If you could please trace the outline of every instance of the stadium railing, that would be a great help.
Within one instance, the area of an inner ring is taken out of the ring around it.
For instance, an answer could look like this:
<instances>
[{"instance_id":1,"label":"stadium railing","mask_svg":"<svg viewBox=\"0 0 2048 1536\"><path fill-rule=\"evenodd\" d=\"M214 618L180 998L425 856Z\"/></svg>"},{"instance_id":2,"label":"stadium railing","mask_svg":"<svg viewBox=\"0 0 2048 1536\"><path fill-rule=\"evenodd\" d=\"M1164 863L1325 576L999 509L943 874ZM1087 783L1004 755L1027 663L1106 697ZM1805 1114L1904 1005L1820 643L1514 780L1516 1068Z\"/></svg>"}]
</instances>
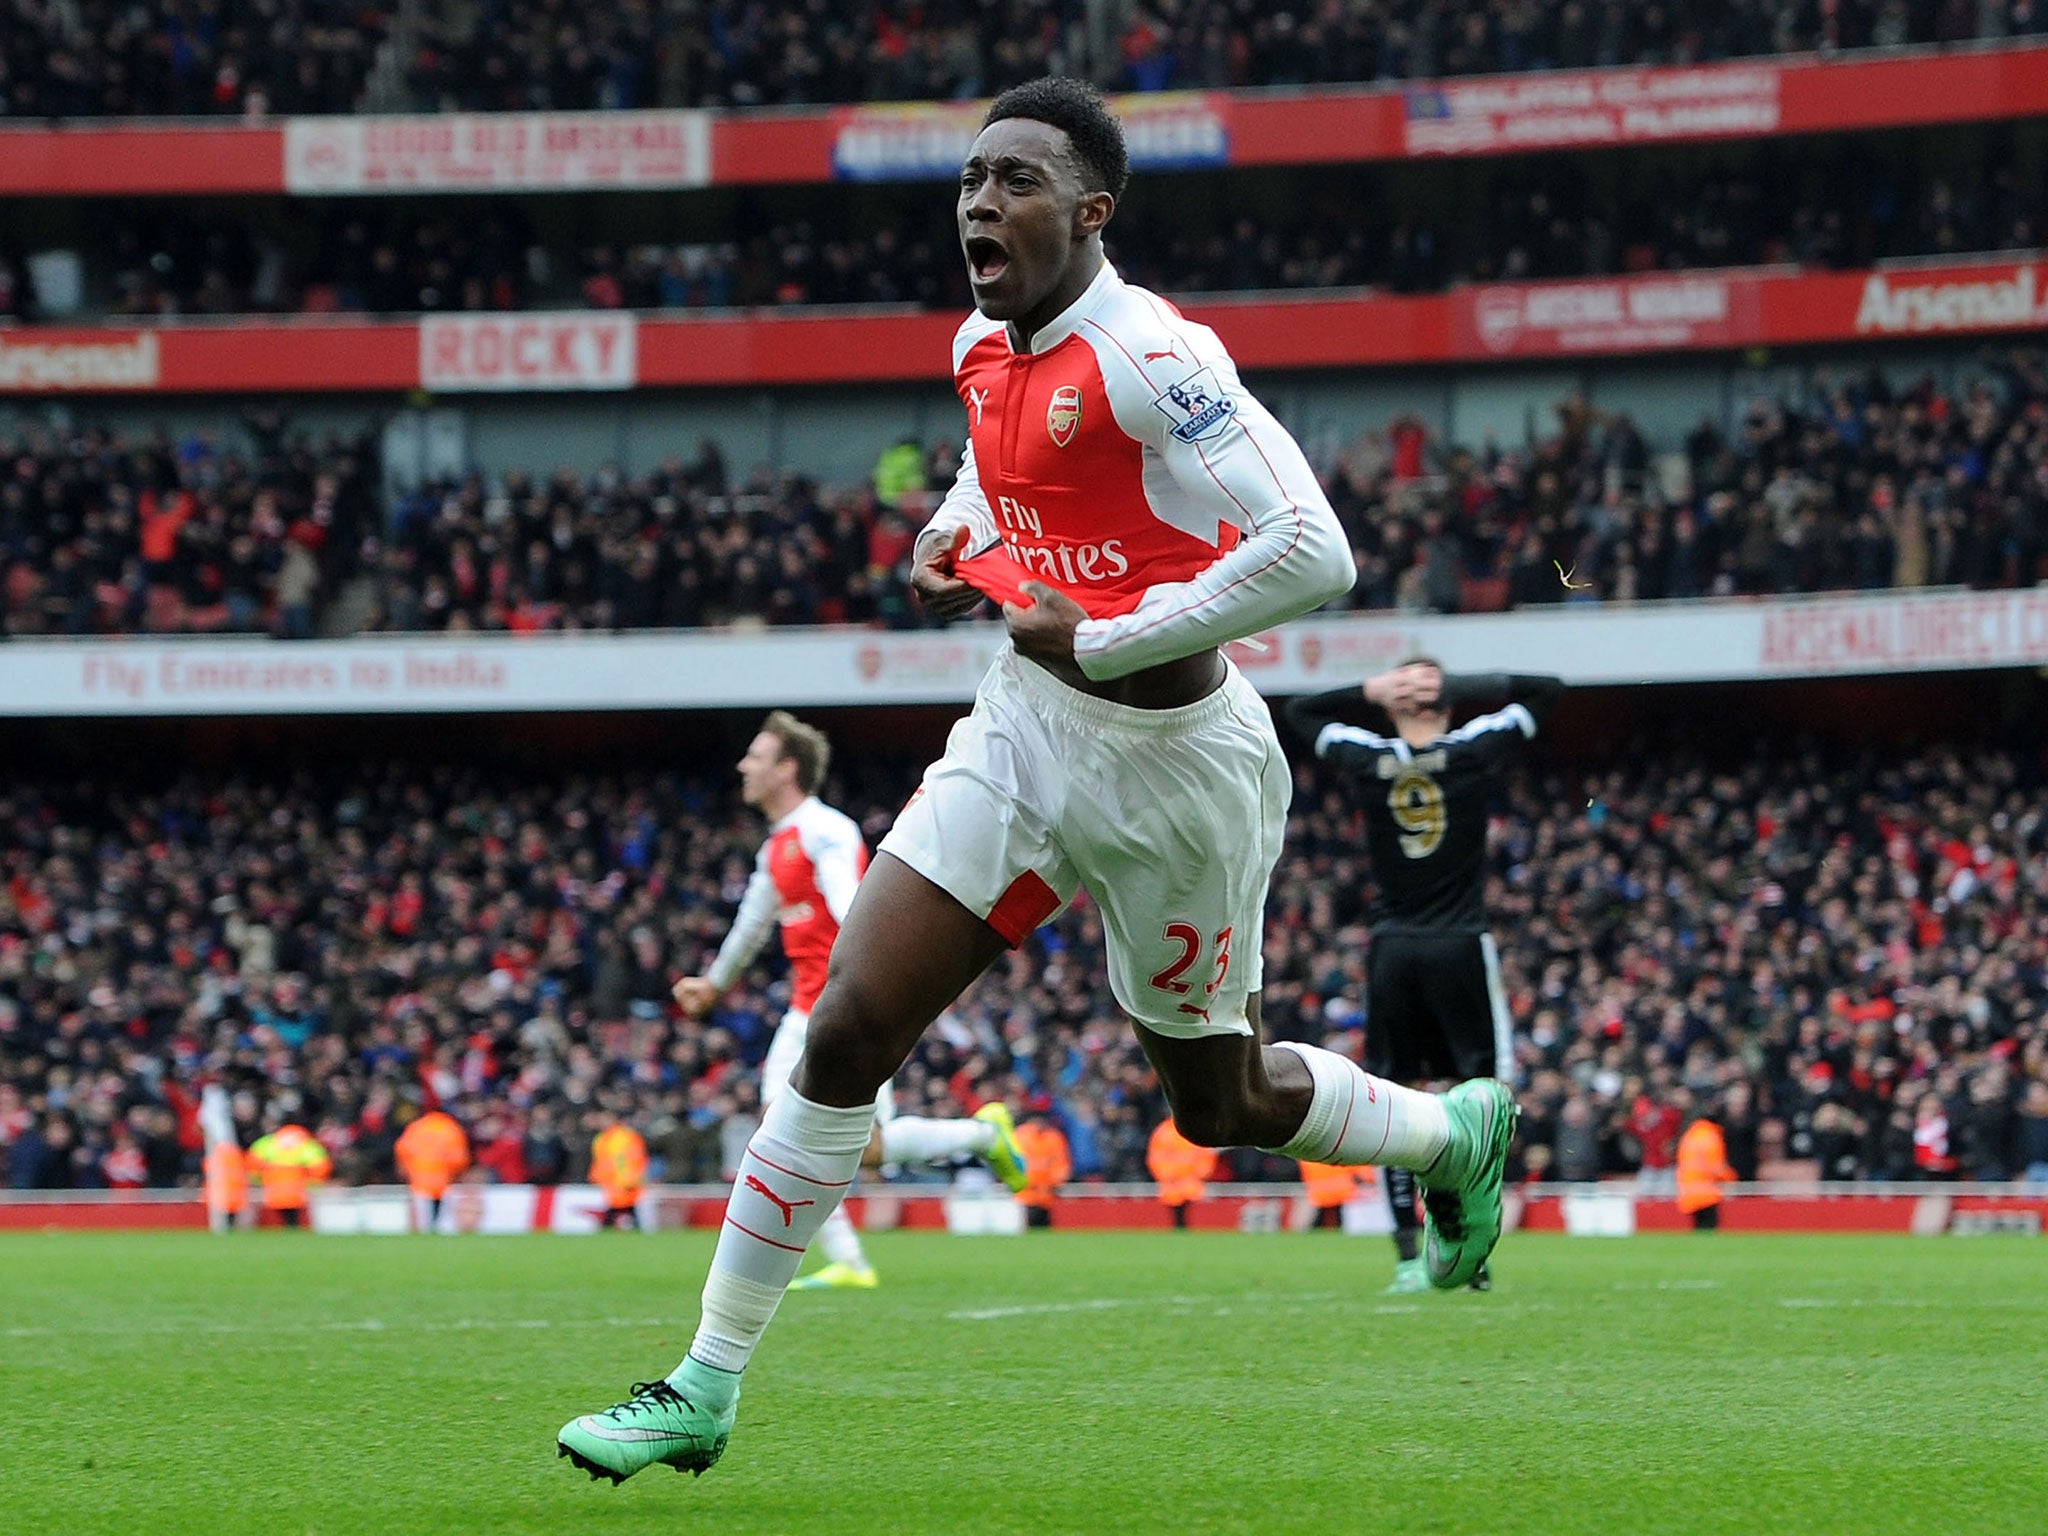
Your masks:
<instances>
[{"instance_id":1,"label":"stadium railing","mask_svg":"<svg viewBox=\"0 0 2048 1536\"><path fill-rule=\"evenodd\" d=\"M1926 1235L2039 1234L2048 1218L2048 1187L2022 1182L1847 1183L1812 1180L1730 1185L1725 1231L1890 1232ZM0 1191L0 1230L99 1228L205 1228L206 1208L197 1190ZM453 1187L444 1207L454 1230L593 1232L605 1201L593 1186L461 1185ZM1589 1184L1531 1184L1509 1190L1510 1224L1520 1230L1625 1235L1598 1222L1573 1226L1567 1208L1569 1202L1603 1202L1611 1216L1626 1212L1625 1232L1680 1231L1690 1226L1669 1194L1643 1194L1629 1178ZM1299 1230L1311 1213L1299 1183L1217 1183L1190 1212L1196 1228L1254 1231ZM930 1184L868 1186L853 1197L854 1213L870 1229L937 1230L947 1228L949 1201L1008 1202L988 1188ZM1056 1227L1147 1230L1168 1225L1154 1184L1077 1184L1064 1188L1053 1210ZM409 1230L412 1201L403 1186L363 1186L315 1192L315 1230L392 1234ZM646 1225L656 1229L714 1229L722 1218L727 1185L658 1185L648 1188L640 1208ZM1378 1231L1385 1204L1376 1188L1367 1187L1353 1204L1359 1217L1347 1230Z\"/></svg>"}]
</instances>

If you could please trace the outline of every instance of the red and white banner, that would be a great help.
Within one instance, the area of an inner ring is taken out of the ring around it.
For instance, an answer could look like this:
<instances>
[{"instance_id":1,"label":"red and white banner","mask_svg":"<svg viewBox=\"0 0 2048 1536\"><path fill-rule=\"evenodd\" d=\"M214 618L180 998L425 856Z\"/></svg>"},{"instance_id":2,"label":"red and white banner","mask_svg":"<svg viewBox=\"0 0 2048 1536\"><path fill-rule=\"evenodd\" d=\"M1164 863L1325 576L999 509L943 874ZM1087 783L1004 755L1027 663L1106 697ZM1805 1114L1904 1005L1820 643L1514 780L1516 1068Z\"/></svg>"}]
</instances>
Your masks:
<instances>
[{"instance_id":1,"label":"red and white banner","mask_svg":"<svg viewBox=\"0 0 2048 1536\"><path fill-rule=\"evenodd\" d=\"M1958 273L1952 270L1923 268L1873 272L1864 278L1854 324L1858 336L1920 336L2005 329L2048 328L2048 286L2038 265L2028 262Z\"/></svg>"},{"instance_id":2,"label":"red and white banner","mask_svg":"<svg viewBox=\"0 0 2048 1536\"><path fill-rule=\"evenodd\" d=\"M1410 155L1485 155L1570 147L1592 147L1776 134L1783 120L1783 70L1769 66L1707 66L1690 68L1629 68L1578 73L1511 76L1416 86L1406 91L1405 151Z\"/></svg>"},{"instance_id":3,"label":"red and white banner","mask_svg":"<svg viewBox=\"0 0 2048 1536\"><path fill-rule=\"evenodd\" d=\"M260 639L21 641L0 648L0 718L595 711L966 703L1004 642L1001 626L983 622L934 633L797 628L754 635L704 631L592 635L385 636L286 644ZM1557 675L1576 685L1674 684L2048 666L2048 587L1984 592L1949 590L1752 601L1695 601L1623 606L1582 603L1485 615L1351 614L1305 619L1259 636L1263 650L1236 645L1230 652L1260 691L1273 696L1316 691L1381 670L1405 654L1434 654L1452 671L1490 671L1511 655L1524 670Z\"/></svg>"},{"instance_id":4,"label":"red and white banner","mask_svg":"<svg viewBox=\"0 0 2048 1536\"><path fill-rule=\"evenodd\" d=\"M282 124L93 124L0 128L0 195L419 192L826 182L838 178L909 180L950 178L983 110L971 103L781 111L510 114L292 119ZM2021 119L2048 114L2048 47L2024 44L1947 52L1867 53L1687 67L1583 71L1436 82L1421 86L1137 95L1115 99L1140 168L1309 164L1663 143Z\"/></svg>"},{"instance_id":5,"label":"red and white banner","mask_svg":"<svg viewBox=\"0 0 2048 1536\"><path fill-rule=\"evenodd\" d=\"M637 323L632 314L571 312L428 317L419 325L420 385L424 389L453 392L473 391L617 390L632 387L638 380Z\"/></svg>"},{"instance_id":6,"label":"red and white banner","mask_svg":"<svg viewBox=\"0 0 2048 1536\"><path fill-rule=\"evenodd\" d=\"M703 111L677 111L334 116L289 119L283 127L283 190L302 195L474 190L560 190L702 186L710 181L710 120Z\"/></svg>"},{"instance_id":7,"label":"red and white banner","mask_svg":"<svg viewBox=\"0 0 2048 1536\"><path fill-rule=\"evenodd\" d=\"M119 392L155 390L162 384L159 336L153 332L105 333L88 340L58 340L49 333L27 330L0 333L0 393Z\"/></svg>"},{"instance_id":8,"label":"red and white banner","mask_svg":"<svg viewBox=\"0 0 2048 1536\"><path fill-rule=\"evenodd\" d=\"M0 328L0 396L54 394L581 390L932 381L948 378L956 313L817 310L638 316L603 311L437 317L399 322L263 318L101 330ZM2048 328L2048 264L1994 258L1851 273L1737 270L1523 285L1479 285L1431 296L1352 295L1205 297L1189 308L1217 331L1244 370L1383 366L1741 348L2030 331Z\"/></svg>"},{"instance_id":9,"label":"red and white banner","mask_svg":"<svg viewBox=\"0 0 2048 1536\"><path fill-rule=\"evenodd\" d=\"M1737 344L1758 329L1759 279L1749 274L1703 273L1540 285L1489 285L1453 295L1453 351L1503 357L1721 348Z\"/></svg>"}]
</instances>

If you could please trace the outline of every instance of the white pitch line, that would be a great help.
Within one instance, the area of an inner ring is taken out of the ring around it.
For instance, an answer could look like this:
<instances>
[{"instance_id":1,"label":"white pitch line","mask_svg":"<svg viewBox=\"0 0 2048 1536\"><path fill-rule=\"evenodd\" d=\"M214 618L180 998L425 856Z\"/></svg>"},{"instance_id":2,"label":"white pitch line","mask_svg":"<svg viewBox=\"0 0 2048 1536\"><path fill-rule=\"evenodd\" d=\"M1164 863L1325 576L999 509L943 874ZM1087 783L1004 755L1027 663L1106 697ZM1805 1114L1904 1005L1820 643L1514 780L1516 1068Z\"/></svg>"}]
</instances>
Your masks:
<instances>
[{"instance_id":1,"label":"white pitch line","mask_svg":"<svg viewBox=\"0 0 2048 1536\"><path fill-rule=\"evenodd\" d=\"M1172 1295L1159 1297L1091 1298L1072 1301L954 1310L943 1315L950 1321L988 1321L1020 1317L1093 1312L1133 1308L1213 1308L1223 1304L1252 1304L1267 1313L1286 1309L1294 1304L1326 1301L1351 1296L1351 1291L1276 1294L1248 1293L1238 1296L1205 1296Z\"/></svg>"},{"instance_id":2,"label":"white pitch line","mask_svg":"<svg viewBox=\"0 0 2048 1536\"><path fill-rule=\"evenodd\" d=\"M678 1317L661 1319L606 1317L569 1319L512 1319L468 1318L440 1321L389 1321L373 1318L302 1323L250 1324L190 1323L97 1328L63 1327L0 1327L0 1338L16 1339L88 1337L281 1335L332 1332L380 1333L453 1332L517 1329L540 1330L555 1328L644 1328L677 1326L688 1320Z\"/></svg>"}]
</instances>

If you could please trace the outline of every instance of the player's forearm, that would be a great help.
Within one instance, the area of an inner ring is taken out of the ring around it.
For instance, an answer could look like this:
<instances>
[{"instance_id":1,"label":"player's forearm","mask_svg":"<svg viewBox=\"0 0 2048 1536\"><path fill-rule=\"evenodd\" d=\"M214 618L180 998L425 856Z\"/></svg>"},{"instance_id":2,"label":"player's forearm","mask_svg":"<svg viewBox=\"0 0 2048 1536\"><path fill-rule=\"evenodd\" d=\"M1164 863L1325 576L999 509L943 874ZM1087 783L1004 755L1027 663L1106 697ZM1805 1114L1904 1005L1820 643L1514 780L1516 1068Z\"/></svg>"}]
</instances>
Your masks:
<instances>
[{"instance_id":1,"label":"player's forearm","mask_svg":"<svg viewBox=\"0 0 2048 1536\"><path fill-rule=\"evenodd\" d=\"M1190 581L1152 586L1133 612L1113 618L1087 620L1078 627L1074 650L1081 672L1095 681L1111 680L1198 653L1308 613L1348 591L1356 575L1349 545L1327 504L1289 507L1262 515L1253 533Z\"/></svg>"},{"instance_id":2,"label":"player's forearm","mask_svg":"<svg viewBox=\"0 0 2048 1536\"><path fill-rule=\"evenodd\" d=\"M721 994L728 990L759 954L775 926L776 902L772 888L757 871L749 885L733 924L713 961L706 969L704 975Z\"/></svg>"},{"instance_id":3,"label":"player's forearm","mask_svg":"<svg viewBox=\"0 0 2048 1536\"><path fill-rule=\"evenodd\" d=\"M916 552L922 558L928 540L950 541L955 531L963 527L969 531L969 550L979 550L999 537L998 533L975 467L970 442L955 482L915 541Z\"/></svg>"},{"instance_id":4,"label":"player's forearm","mask_svg":"<svg viewBox=\"0 0 2048 1536\"><path fill-rule=\"evenodd\" d=\"M1444 687L1446 700L1453 707L1498 708L1512 703L1522 705L1540 725L1566 689L1562 680L1553 676L1498 673L1484 674L1464 674L1446 677Z\"/></svg>"},{"instance_id":5,"label":"player's forearm","mask_svg":"<svg viewBox=\"0 0 2048 1536\"><path fill-rule=\"evenodd\" d=\"M1283 711L1287 725L1306 742L1316 743L1327 725L1352 722L1368 707L1360 687L1355 685L1288 700Z\"/></svg>"}]
</instances>

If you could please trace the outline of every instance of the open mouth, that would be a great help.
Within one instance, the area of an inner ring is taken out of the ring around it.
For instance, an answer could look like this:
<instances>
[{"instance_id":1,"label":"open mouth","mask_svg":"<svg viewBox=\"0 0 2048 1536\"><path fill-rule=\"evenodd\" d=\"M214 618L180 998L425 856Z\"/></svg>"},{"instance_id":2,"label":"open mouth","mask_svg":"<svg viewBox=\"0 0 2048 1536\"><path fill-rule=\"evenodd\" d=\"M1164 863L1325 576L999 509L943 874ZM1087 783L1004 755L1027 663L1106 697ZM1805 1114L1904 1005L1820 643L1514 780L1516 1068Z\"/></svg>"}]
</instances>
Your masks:
<instances>
[{"instance_id":1,"label":"open mouth","mask_svg":"<svg viewBox=\"0 0 2048 1536\"><path fill-rule=\"evenodd\" d=\"M1009 255L997 240L986 236L969 236L963 246L973 279L976 283L987 284L999 278L1009 265Z\"/></svg>"}]
</instances>

